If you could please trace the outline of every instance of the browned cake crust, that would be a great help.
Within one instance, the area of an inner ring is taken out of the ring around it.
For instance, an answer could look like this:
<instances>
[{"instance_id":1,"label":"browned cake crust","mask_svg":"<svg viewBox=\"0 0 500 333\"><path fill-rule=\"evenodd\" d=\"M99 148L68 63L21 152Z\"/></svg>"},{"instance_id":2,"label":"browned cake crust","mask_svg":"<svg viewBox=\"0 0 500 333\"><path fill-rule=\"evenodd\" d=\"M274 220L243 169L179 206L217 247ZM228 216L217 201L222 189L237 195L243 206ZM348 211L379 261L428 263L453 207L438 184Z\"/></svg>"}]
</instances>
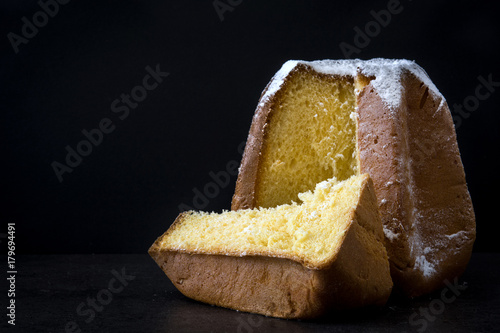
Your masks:
<instances>
[{"instance_id":1,"label":"browned cake crust","mask_svg":"<svg viewBox=\"0 0 500 333\"><path fill-rule=\"evenodd\" d=\"M418 296L434 290L463 272L469 260L475 238L475 217L457 144L456 136L448 105L442 96L429 91L429 87L414 71L403 68L399 77L402 87L401 103L395 108L389 108L371 82L375 77L366 78L359 69L355 79L361 87L357 97L357 135L358 153L361 173L369 173L373 180L386 237L386 245L391 266L391 272L396 288L410 297ZM254 116L243 157L232 203L232 210L255 207L255 193L264 142L269 121L281 102L281 93L287 86L289 74L276 92L270 95L264 91ZM316 73L311 66L299 62L290 73L297 71Z\"/></svg>"},{"instance_id":2,"label":"browned cake crust","mask_svg":"<svg viewBox=\"0 0 500 333\"><path fill-rule=\"evenodd\" d=\"M371 182L368 189L362 194L350 228L335 259L326 267L322 269L308 268L296 261L268 256L237 256L206 254L193 254L176 250L165 250L161 245L163 235L149 248L149 253L174 284L185 296L207 303L228 308L282 318L311 318L319 316L329 309L345 309L370 305L384 305L391 293L392 283L386 252L380 241L380 233L371 231L380 222Z\"/></svg>"}]
</instances>

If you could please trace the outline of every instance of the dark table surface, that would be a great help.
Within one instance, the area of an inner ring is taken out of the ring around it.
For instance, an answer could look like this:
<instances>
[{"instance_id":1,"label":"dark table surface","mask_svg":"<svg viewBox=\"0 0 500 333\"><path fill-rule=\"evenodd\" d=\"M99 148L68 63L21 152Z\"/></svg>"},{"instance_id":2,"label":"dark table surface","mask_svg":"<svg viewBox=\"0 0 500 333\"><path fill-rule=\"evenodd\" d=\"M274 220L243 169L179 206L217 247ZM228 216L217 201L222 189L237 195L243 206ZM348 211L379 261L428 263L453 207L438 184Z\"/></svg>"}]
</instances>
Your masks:
<instances>
[{"instance_id":1,"label":"dark table surface","mask_svg":"<svg viewBox=\"0 0 500 333\"><path fill-rule=\"evenodd\" d=\"M301 332L317 331L326 332L498 332L500 328L500 254L488 254L478 253L473 255L468 269L458 281L461 287L456 296L448 290L442 297L442 291L410 301L393 297L385 307L378 309L366 309L343 313L331 313L323 318L313 321L283 320L239 312L207 305L188 299L178 292L163 273L148 255L34 255L17 257L16 296L16 327L2 321L2 332L63 332L67 331L84 332ZM6 279L2 279L2 295L7 288ZM6 302L4 297L2 308Z\"/></svg>"}]
</instances>

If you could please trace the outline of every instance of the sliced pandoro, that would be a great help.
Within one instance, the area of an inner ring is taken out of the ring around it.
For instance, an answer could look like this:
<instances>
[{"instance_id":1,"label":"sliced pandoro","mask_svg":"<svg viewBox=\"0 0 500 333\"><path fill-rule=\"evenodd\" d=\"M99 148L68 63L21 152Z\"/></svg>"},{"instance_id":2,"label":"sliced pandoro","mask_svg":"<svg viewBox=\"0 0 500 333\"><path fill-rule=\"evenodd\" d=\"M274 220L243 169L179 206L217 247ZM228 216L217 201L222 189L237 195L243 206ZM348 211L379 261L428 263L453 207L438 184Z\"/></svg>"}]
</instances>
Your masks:
<instances>
[{"instance_id":1,"label":"sliced pandoro","mask_svg":"<svg viewBox=\"0 0 500 333\"><path fill-rule=\"evenodd\" d=\"M331 308L342 309L373 305L384 305L391 293L392 285L387 254L382 242L383 233L372 181L366 173L338 183L334 178L317 184L314 191L298 194L302 204L293 203L270 208L250 209L220 213L182 212L169 229L149 248L149 253L178 289L186 296L199 301L228 308L282 318L310 318L319 316Z\"/></svg>"},{"instance_id":2,"label":"sliced pandoro","mask_svg":"<svg viewBox=\"0 0 500 333\"><path fill-rule=\"evenodd\" d=\"M452 280L463 272L469 260L475 238L475 217L458 148L453 122L447 103L422 68L412 61L404 60L372 59L367 61L357 60L287 61L274 76L262 94L253 119L240 169L232 205L233 210L260 207L272 207L300 200L299 193L313 189L317 183L332 177L342 180L361 173L369 173L374 184L385 235L385 244L388 252L395 288L412 298L438 289L447 280Z\"/></svg>"}]
</instances>

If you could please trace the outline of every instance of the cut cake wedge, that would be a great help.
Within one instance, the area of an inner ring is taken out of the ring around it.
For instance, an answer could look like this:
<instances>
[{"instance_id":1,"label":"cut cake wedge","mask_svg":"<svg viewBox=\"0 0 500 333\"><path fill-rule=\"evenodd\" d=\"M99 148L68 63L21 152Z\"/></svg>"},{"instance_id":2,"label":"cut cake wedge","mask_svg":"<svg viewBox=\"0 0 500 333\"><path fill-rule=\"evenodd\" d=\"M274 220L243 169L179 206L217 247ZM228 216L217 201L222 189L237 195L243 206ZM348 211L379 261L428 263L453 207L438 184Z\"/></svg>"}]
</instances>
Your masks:
<instances>
[{"instance_id":1,"label":"cut cake wedge","mask_svg":"<svg viewBox=\"0 0 500 333\"><path fill-rule=\"evenodd\" d=\"M174 223L149 249L149 253L178 289L186 296L206 303L238 310L283 318L310 318L319 316L330 308L341 309L385 304L391 292L392 285L387 254L383 244L383 233L372 181L365 173L340 182L333 179L319 183L314 191L300 194L301 204L293 203L267 209L227 211L220 214L210 213L184 212L180 214Z\"/></svg>"}]
</instances>

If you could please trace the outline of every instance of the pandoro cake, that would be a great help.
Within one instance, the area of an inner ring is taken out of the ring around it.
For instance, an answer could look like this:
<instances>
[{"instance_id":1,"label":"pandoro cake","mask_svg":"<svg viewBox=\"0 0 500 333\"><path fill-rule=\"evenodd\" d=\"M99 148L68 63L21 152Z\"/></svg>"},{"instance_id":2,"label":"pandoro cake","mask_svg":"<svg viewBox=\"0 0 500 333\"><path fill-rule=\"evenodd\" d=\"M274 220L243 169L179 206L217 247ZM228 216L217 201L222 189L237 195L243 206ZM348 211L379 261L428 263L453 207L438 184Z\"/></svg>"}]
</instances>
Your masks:
<instances>
[{"instance_id":1,"label":"pandoro cake","mask_svg":"<svg viewBox=\"0 0 500 333\"><path fill-rule=\"evenodd\" d=\"M428 293L442 286L446 280L452 280L463 272L469 260L475 238L475 217L458 148L454 126L446 101L422 68L412 61L404 60L375 59L367 61L355 60L288 61L274 76L263 92L254 115L239 173L232 205L233 210L261 207L272 207L301 201L300 193L314 189L317 183L333 177L342 180L367 172L372 178L383 225L384 239L389 258L392 278L397 290L411 297Z\"/></svg>"},{"instance_id":2,"label":"pandoro cake","mask_svg":"<svg viewBox=\"0 0 500 333\"><path fill-rule=\"evenodd\" d=\"M246 209L235 211L226 211L220 214L189 211L180 214L172 225L149 249L149 253L178 289L187 297L214 305L281 318L311 318L319 316L329 309L345 309L371 305L383 305L389 297L392 287L388 258L383 242L383 231L372 181L367 174L353 176L341 182L332 179L318 183L312 192L298 194L299 204L294 202L270 208Z\"/></svg>"}]
</instances>

